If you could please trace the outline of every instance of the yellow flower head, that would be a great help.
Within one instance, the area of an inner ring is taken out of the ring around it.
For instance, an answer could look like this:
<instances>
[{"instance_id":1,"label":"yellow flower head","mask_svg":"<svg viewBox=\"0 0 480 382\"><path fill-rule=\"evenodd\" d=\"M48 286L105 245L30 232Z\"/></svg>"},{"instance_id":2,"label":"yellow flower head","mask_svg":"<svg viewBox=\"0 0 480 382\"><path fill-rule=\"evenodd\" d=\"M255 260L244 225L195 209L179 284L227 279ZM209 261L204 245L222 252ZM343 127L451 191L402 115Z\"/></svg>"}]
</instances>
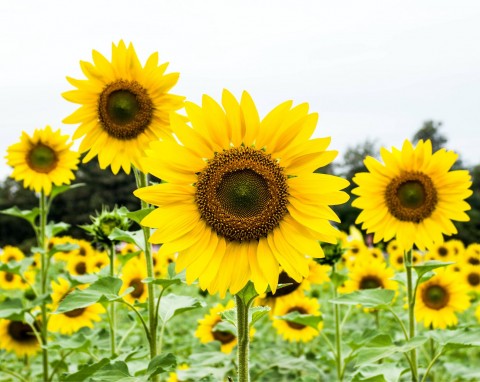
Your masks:
<instances>
[{"instance_id":1,"label":"yellow flower head","mask_svg":"<svg viewBox=\"0 0 480 382\"><path fill-rule=\"evenodd\" d=\"M164 74L169 63L158 64L158 53L153 53L142 67L132 44L127 45L121 40L118 45L112 44L112 55L111 62L94 49L92 53L93 63L80 61L81 68L87 80L79 80L67 77L67 81L77 89L63 93L63 98L82 106L65 119L63 123L80 124L72 138L76 139L84 136L80 146L80 152L88 152L83 161L86 162L97 156L102 170L109 166L115 175L122 168L128 174L132 166L142 169L139 161L150 141L158 139L170 139L169 114L183 107L183 97L168 93L178 80L179 73Z\"/></svg>"},{"instance_id":2,"label":"yellow flower head","mask_svg":"<svg viewBox=\"0 0 480 382\"><path fill-rule=\"evenodd\" d=\"M52 184L59 186L65 184L69 184L74 178L73 170L77 170L78 154L70 150L72 143L67 143L69 138L68 135L61 135L60 130L53 132L49 125L45 129L35 129L33 136L29 136L26 132L23 131L19 142L8 147L6 157L8 165L13 166L13 172L11 176L17 181L24 181L24 187L39 192L44 191L47 196L51 193Z\"/></svg>"},{"instance_id":3,"label":"yellow flower head","mask_svg":"<svg viewBox=\"0 0 480 382\"><path fill-rule=\"evenodd\" d=\"M223 90L222 107L210 97L204 95L201 107L187 101L185 107L190 126L178 115L171 116L172 127L179 141L158 141L151 144L144 162L145 170L167 182L135 190L135 196L159 207L142 220L142 225L157 229L149 240L153 243L164 243L159 252L168 254L179 252L175 267L178 272L186 269L186 279L189 284L198 279L201 288L224 296L227 290L236 295L251 279L258 293L263 293L269 286L275 292L281 267L297 282L308 276L309 270L307 255L314 258L325 256L317 240L336 244L339 233L329 222L340 221L329 205L341 204L348 200L348 195L341 191L349 182L339 177L313 172L318 168L329 164L338 153L326 150L331 138L310 139L316 127L317 114L309 114L307 103L292 108L292 101L281 104L260 121L255 104L248 93L244 92L239 103L230 92Z\"/></svg>"},{"instance_id":4,"label":"yellow flower head","mask_svg":"<svg viewBox=\"0 0 480 382\"><path fill-rule=\"evenodd\" d=\"M22 260L25 256L24 254L19 248L7 245L3 249L3 250L0 254L0 263L8 263L12 261L18 261Z\"/></svg>"},{"instance_id":5,"label":"yellow flower head","mask_svg":"<svg viewBox=\"0 0 480 382\"><path fill-rule=\"evenodd\" d=\"M292 342L308 342L315 338L324 325L321 321L316 329L296 322L274 318L272 325L283 338L285 340ZM279 300L275 306L274 315L276 317L285 315L289 313L296 312L303 314L318 316L320 315L319 304L316 298L309 298L301 294L294 294L285 299Z\"/></svg>"},{"instance_id":6,"label":"yellow flower head","mask_svg":"<svg viewBox=\"0 0 480 382\"><path fill-rule=\"evenodd\" d=\"M372 157L367 157L364 162L369 172L356 174L353 181L359 186L351 191L359 197L351 203L362 210L356 221L357 224L362 223L362 228L374 234L374 242L388 241L395 237L402 249L409 250L415 245L420 249L430 249L435 244L444 242L442 234L451 235L458 232L451 220L468 221L470 217L464 212L471 207L463 200L472 194L470 176L467 170L449 171L459 155L442 149L432 154L432 146L429 140L424 143L421 139L415 148L406 139L401 151L395 148L390 152L382 147L381 153L383 164Z\"/></svg>"},{"instance_id":7,"label":"yellow flower head","mask_svg":"<svg viewBox=\"0 0 480 382\"><path fill-rule=\"evenodd\" d=\"M463 279L463 282L467 284L469 290L480 294L480 267L468 264L460 267L460 273Z\"/></svg>"},{"instance_id":8,"label":"yellow flower head","mask_svg":"<svg viewBox=\"0 0 480 382\"><path fill-rule=\"evenodd\" d=\"M468 295L468 288L461 278L458 273L443 269L436 271L436 275L427 281L420 284L416 294L415 315L417 321L423 321L426 328L429 327L444 329L448 326L456 325L459 321L454 312L461 312L467 309L470 305L470 301Z\"/></svg>"},{"instance_id":9,"label":"yellow flower head","mask_svg":"<svg viewBox=\"0 0 480 382\"><path fill-rule=\"evenodd\" d=\"M359 290L381 288L383 289L398 290L398 283L392 279L394 275L394 269L387 267L386 263L376 261L378 262L363 262L352 268L349 274L349 278L339 290L341 293L350 293Z\"/></svg>"},{"instance_id":10,"label":"yellow flower head","mask_svg":"<svg viewBox=\"0 0 480 382\"><path fill-rule=\"evenodd\" d=\"M465 251L464 257L463 261L471 265L478 266L480 267L480 244L476 243L473 243L468 246Z\"/></svg>"},{"instance_id":11,"label":"yellow flower head","mask_svg":"<svg viewBox=\"0 0 480 382\"><path fill-rule=\"evenodd\" d=\"M10 352L15 352L18 357L35 355L41 348L36 336L35 335L32 328L27 323L19 321L13 321L4 319L0 319L0 348Z\"/></svg>"},{"instance_id":12,"label":"yellow flower head","mask_svg":"<svg viewBox=\"0 0 480 382\"><path fill-rule=\"evenodd\" d=\"M127 288L131 287L135 288L131 292L123 297L126 301L132 304L136 301L142 302L146 301L148 293L147 285L141 282L143 279L147 278L147 271L144 264L144 261L137 257L134 257L128 261L122 270L122 274L121 278L123 282L122 286L119 292L121 296Z\"/></svg>"}]
</instances>

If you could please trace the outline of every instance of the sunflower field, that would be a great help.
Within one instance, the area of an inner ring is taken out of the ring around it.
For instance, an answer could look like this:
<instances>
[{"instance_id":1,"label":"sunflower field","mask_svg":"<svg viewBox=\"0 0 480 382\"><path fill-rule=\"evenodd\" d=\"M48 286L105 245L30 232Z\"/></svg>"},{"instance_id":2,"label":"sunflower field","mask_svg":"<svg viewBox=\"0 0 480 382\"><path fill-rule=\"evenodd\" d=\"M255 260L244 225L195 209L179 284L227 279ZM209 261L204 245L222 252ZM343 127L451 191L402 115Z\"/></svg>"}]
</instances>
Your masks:
<instances>
[{"instance_id":1,"label":"sunflower field","mask_svg":"<svg viewBox=\"0 0 480 382\"><path fill-rule=\"evenodd\" d=\"M325 171L338 154L329 148L330 138L312 138L319 116L304 103L283 102L261 117L252 96L245 91L238 98L226 89L218 100L205 94L198 105L172 92L180 74L170 72L155 52L142 63L131 44L112 44L111 58L93 49L91 61L79 61L84 79L66 77L72 88L61 95L78 107L62 122L77 125L72 138L49 126L21 134L19 141L8 148L5 158L12 170L11 177L35 194L37 205L26 211L13 206L0 212L31 228L36 242L26 250L7 244L0 250L0 381L130 382L157 381L292 381L421 382L480 381L480 242L466 243L451 237L459 231L454 223L469 221L467 198L473 194L471 173L453 167L459 155L444 148L433 151L431 140L405 141L401 148L381 148L381 159L364 157L365 171L356 173L351 182ZM58 196L89 184L71 184L81 162L97 161L103 172L135 174L138 208L131 210L121 205L96 211L81 227L88 239L68 236L69 224L51 219ZM351 200L358 213L355 224L343 233L335 208Z\"/></svg>"}]
</instances>

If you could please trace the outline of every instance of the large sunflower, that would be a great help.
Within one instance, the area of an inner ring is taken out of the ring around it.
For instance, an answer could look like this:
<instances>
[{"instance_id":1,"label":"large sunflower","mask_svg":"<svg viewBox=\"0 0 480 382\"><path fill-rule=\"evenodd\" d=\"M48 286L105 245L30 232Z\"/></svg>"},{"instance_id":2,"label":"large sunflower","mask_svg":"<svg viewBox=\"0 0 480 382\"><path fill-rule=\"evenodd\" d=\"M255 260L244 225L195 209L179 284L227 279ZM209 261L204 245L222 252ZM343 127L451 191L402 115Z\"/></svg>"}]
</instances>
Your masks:
<instances>
[{"instance_id":1,"label":"large sunflower","mask_svg":"<svg viewBox=\"0 0 480 382\"><path fill-rule=\"evenodd\" d=\"M68 184L75 178L73 171L77 169L78 157L78 153L70 150L72 142L68 143L69 135L61 135L60 130L53 132L50 126L47 126L43 129L36 129L32 137L23 131L19 142L8 147L6 157L8 165L13 167L12 177L17 181L24 181L24 187L39 192L44 191L46 195L50 194L53 184L57 185Z\"/></svg>"},{"instance_id":2,"label":"large sunflower","mask_svg":"<svg viewBox=\"0 0 480 382\"><path fill-rule=\"evenodd\" d=\"M48 323L48 329L53 332L69 335L80 330L81 328L86 327L93 328L94 326L93 322L97 322L101 321L100 314L105 313L104 307L101 304L97 303L87 307L75 309L68 312L57 314L51 314ZM52 300L52 312L56 309L61 301L73 290L67 280L59 277L58 282L52 281L52 292L51 296Z\"/></svg>"},{"instance_id":3,"label":"large sunflower","mask_svg":"<svg viewBox=\"0 0 480 382\"><path fill-rule=\"evenodd\" d=\"M234 295L252 280L258 293L263 293L269 284L274 293L277 286L280 267L298 282L309 275L308 257L324 257L318 240L335 243L338 232L328 220L340 221L329 205L345 203L349 196L340 190L349 185L347 180L313 171L330 163L336 155L336 151L326 151L330 138L309 139L315 130L318 114L309 114L307 103L293 108L291 100L281 104L260 121L255 105L249 94L244 92L239 103L230 92L224 90L222 100L223 108L208 96L203 96L202 107L186 102L186 112L192 126L187 125L180 116L172 115L172 127L179 141L158 141L151 144L144 162L144 170L168 182L136 190L134 195L159 207L142 220L142 225L157 228L150 239L151 243L164 243L160 250L160 254L179 253L176 263L177 272L185 269L188 284L198 279L201 288L223 296L228 289Z\"/></svg>"},{"instance_id":4,"label":"large sunflower","mask_svg":"<svg viewBox=\"0 0 480 382\"><path fill-rule=\"evenodd\" d=\"M454 312L461 312L467 309L470 305L470 300L468 294L468 287L457 273L443 269L437 271L436 275L427 281L420 284L416 294L415 313L417 321L423 321L426 328L429 327L444 329L448 326L456 325L459 321Z\"/></svg>"},{"instance_id":5,"label":"large sunflower","mask_svg":"<svg viewBox=\"0 0 480 382\"><path fill-rule=\"evenodd\" d=\"M121 167L128 174L132 164L140 169L139 158L143 156L143 151L150 141L169 137L171 131L169 127L169 113L181 108L183 104L183 97L167 93L178 81L179 73L164 74L169 63L158 64L158 53L153 53L142 67L132 44L127 47L121 40L118 45L112 44L112 58L109 62L103 55L96 51L92 52L93 64L81 61L81 68L87 79L79 80L67 77L68 82L78 89L63 93L63 97L70 101L82 105L79 109L65 119L63 123L80 124L73 137L75 139L85 136L80 145L80 152L89 152L82 161L86 162L98 155L100 167L104 169L110 165L113 173L117 174Z\"/></svg>"},{"instance_id":6,"label":"large sunflower","mask_svg":"<svg viewBox=\"0 0 480 382\"><path fill-rule=\"evenodd\" d=\"M292 342L308 342L315 338L324 325L321 321L316 329L312 327L279 318L276 316L283 316L293 312L297 312L303 314L318 316L320 315L318 299L313 298L309 298L301 294L293 294L286 298L278 301L275 306L273 323L272 324L279 334L286 340Z\"/></svg>"},{"instance_id":7,"label":"large sunflower","mask_svg":"<svg viewBox=\"0 0 480 382\"><path fill-rule=\"evenodd\" d=\"M0 349L15 352L18 357L22 357L26 355L34 355L41 349L40 344L31 327L27 323L19 321L13 321L4 319L0 319Z\"/></svg>"},{"instance_id":8,"label":"large sunflower","mask_svg":"<svg viewBox=\"0 0 480 382\"><path fill-rule=\"evenodd\" d=\"M415 148L407 139L400 151L394 147L391 152L382 147L381 154L384 164L371 157L367 157L364 162L369 172L356 174L353 180L359 187L353 189L352 193L360 196L351 204L363 210L358 216L356 223L363 223L362 227L369 233L374 233L374 242L396 238L403 250L409 250L415 245L420 249L431 248L434 244L443 242L442 234L451 235L458 232L451 220L468 221L470 217L464 212L471 207L463 200L472 194L470 176L467 170L449 171L459 155L442 149L432 154L432 146L429 140L424 143L421 139Z\"/></svg>"}]
</instances>

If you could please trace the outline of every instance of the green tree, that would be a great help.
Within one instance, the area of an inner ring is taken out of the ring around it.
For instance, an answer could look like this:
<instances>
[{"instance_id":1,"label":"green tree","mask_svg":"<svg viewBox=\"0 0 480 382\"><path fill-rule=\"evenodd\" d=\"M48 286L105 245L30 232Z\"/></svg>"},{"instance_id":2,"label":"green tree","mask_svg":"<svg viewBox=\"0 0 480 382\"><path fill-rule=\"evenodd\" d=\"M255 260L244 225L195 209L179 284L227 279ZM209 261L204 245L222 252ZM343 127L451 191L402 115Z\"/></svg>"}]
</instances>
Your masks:
<instances>
[{"instance_id":1,"label":"green tree","mask_svg":"<svg viewBox=\"0 0 480 382\"><path fill-rule=\"evenodd\" d=\"M412 140L415 145L419 140L425 140L429 139L432 143L432 148L434 152L444 147L448 140L440 131L443 124L441 121L428 120L423 123L421 128L415 133Z\"/></svg>"}]
</instances>

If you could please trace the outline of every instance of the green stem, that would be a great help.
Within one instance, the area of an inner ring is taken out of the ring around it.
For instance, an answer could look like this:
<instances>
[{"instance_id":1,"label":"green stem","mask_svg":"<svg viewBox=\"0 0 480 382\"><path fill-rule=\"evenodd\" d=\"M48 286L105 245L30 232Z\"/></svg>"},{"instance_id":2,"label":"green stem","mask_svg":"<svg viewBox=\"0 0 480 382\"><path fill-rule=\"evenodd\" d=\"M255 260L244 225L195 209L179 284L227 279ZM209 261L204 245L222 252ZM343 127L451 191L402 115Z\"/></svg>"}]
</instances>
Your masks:
<instances>
[{"instance_id":1,"label":"green stem","mask_svg":"<svg viewBox=\"0 0 480 382\"><path fill-rule=\"evenodd\" d=\"M427 378L428 375L431 369L438 358L442 355L442 351L439 351L437 355L434 356L429 364L423 377L421 381L422 382L426 382Z\"/></svg>"},{"instance_id":2,"label":"green stem","mask_svg":"<svg viewBox=\"0 0 480 382\"><path fill-rule=\"evenodd\" d=\"M23 382L28 382L28 380L24 378L19 374L12 371L7 370L2 367L0 367L0 371L4 373L12 376Z\"/></svg>"},{"instance_id":3,"label":"green stem","mask_svg":"<svg viewBox=\"0 0 480 382\"><path fill-rule=\"evenodd\" d=\"M41 254L41 296L45 295L47 292L48 266L49 259L46 252L47 251L46 228L47 216L48 212L45 193L42 189L40 196L40 228L39 241L38 245L42 249ZM48 322L46 301L44 299L41 304L41 317L42 321L41 325L42 363L43 377L44 381L48 381L49 372L48 369L49 365L47 344L48 338Z\"/></svg>"},{"instance_id":4,"label":"green stem","mask_svg":"<svg viewBox=\"0 0 480 382\"><path fill-rule=\"evenodd\" d=\"M409 335L405 326L403 322L400 318L395 312L392 308L388 308L388 310L394 317L399 324L404 334L405 338L405 340L409 341Z\"/></svg>"},{"instance_id":5,"label":"green stem","mask_svg":"<svg viewBox=\"0 0 480 382\"><path fill-rule=\"evenodd\" d=\"M413 283L412 270L413 265L412 262L412 250L404 252L404 262L406 270L407 282L408 313L409 315L409 339L415 337L416 326L416 322L414 313L415 303L415 292ZM418 373L417 354L415 348L410 351L411 368L412 378L412 382L418 382Z\"/></svg>"},{"instance_id":6,"label":"green stem","mask_svg":"<svg viewBox=\"0 0 480 382\"><path fill-rule=\"evenodd\" d=\"M335 352L336 352L335 348L332 343L329 339L322 330L320 333L322 337L323 338L334 355L335 357Z\"/></svg>"},{"instance_id":7,"label":"green stem","mask_svg":"<svg viewBox=\"0 0 480 382\"><path fill-rule=\"evenodd\" d=\"M339 382L342 382L343 378L343 371L342 373L343 368L341 336L340 323L341 323L340 312L340 308L338 304L334 304L334 314L335 336L335 341L336 349L335 353L337 372L337 377ZM333 284L333 296L335 300L338 296L337 288ZM336 273L335 264L332 267L332 273Z\"/></svg>"},{"instance_id":8,"label":"green stem","mask_svg":"<svg viewBox=\"0 0 480 382\"><path fill-rule=\"evenodd\" d=\"M115 339L116 331L116 310L115 301L112 301L109 306L110 312L110 321L109 319L110 327L110 338L111 356L114 357L116 353L116 337ZM115 245L113 241L107 250L109 250L110 268L110 276L115 278Z\"/></svg>"},{"instance_id":9,"label":"green stem","mask_svg":"<svg viewBox=\"0 0 480 382\"><path fill-rule=\"evenodd\" d=\"M238 348L237 352L238 358L237 357L238 365L238 382L249 382L249 334L248 311L249 307L247 302L247 305L240 296L236 295L235 296L237 315L237 330Z\"/></svg>"},{"instance_id":10,"label":"green stem","mask_svg":"<svg viewBox=\"0 0 480 382\"><path fill-rule=\"evenodd\" d=\"M149 338L150 352L150 360L157 356L157 332L158 318L155 311L155 292L153 283L147 283L148 299L149 332L150 334ZM142 226L142 229L144 237L145 246L144 250L146 262L147 274L148 278L154 278L152 250L151 244L149 243L150 235L150 228ZM148 179L146 174L134 168L138 188L146 187L148 184ZM148 203L142 200L141 201L141 208L145 209L149 207ZM154 376L152 381L158 381L158 376Z\"/></svg>"}]
</instances>

